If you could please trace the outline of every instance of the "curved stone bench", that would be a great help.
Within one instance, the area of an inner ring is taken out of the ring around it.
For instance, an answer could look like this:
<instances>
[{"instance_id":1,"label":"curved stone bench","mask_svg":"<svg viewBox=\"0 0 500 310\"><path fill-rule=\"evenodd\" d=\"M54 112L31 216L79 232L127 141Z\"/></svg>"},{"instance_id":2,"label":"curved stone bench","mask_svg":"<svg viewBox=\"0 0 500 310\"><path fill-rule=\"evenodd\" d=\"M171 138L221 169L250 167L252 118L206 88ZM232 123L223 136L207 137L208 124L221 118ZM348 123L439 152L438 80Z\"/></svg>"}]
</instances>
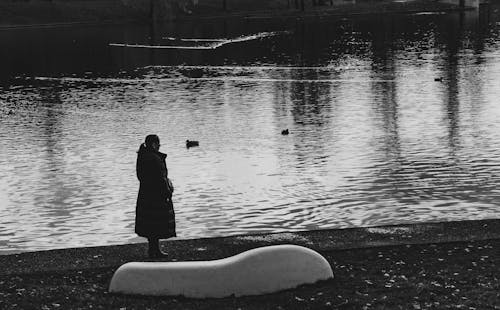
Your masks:
<instances>
[{"instance_id":1,"label":"curved stone bench","mask_svg":"<svg viewBox=\"0 0 500 310\"><path fill-rule=\"evenodd\" d=\"M333 277L333 273L329 264L325 258L315 251L304 247L293 245L277 245L253 249L228 258L210 261L162 262L133 262L124 264L115 271L110 284L110 292L130 294L149 295L180 295L197 298L251 295L265 294L296 287L302 284L306 284L328 279Z\"/></svg>"}]
</instances>

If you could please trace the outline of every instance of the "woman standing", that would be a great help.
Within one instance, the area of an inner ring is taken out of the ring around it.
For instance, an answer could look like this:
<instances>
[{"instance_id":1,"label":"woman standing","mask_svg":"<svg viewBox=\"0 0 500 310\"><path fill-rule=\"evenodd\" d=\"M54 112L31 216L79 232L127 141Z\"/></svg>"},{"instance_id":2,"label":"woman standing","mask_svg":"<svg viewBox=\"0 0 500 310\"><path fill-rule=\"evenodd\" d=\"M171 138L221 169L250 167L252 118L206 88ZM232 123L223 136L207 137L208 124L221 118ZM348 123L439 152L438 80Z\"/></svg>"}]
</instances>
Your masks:
<instances>
[{"instance_id":1,"label":"woman standing","mask_svg":"<svg viewBox=\"0 0 500 310\"><path fill-rule=\"evenodd\" d=\"M166 154L159 152L160 142L158 135L148 135L138 151L136 167L137 176L140 182L139 190L136 207L136 212L135 231L139 236L147 238L149 244L148 255L152 258L159 258L167 255L160 250L159 243L159 239L166 239L176 236L175 223L175 217L172 200L173 187L168 179L168 172L165 160Z\"/></svg>"}]
</instances>

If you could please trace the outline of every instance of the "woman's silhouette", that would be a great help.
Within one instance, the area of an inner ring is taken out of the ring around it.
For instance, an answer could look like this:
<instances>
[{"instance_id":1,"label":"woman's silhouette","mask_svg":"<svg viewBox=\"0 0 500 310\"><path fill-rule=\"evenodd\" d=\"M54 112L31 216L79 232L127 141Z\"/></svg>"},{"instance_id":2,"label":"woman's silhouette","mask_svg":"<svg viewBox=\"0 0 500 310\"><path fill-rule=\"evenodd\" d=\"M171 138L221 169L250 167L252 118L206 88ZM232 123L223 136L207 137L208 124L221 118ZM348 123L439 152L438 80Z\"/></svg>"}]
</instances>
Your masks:
<instances>
[{"instance_id":1,"label":"woman's silhouette","mask_svg":"<svg viewBox=\"0 0 500 310\"><path fill-rule=\"evenodd\" d=\"M176 236L175 223L175 215L172 200L173 187L168 178L168 172L165 160L166 154L159 152L160 142L158 135L148 135L138 151L136 167L137 176L140 182L139 190L136 207L136 211L135 232L140 236L147 238L149 243L148 255L152 258L157 258L164 257L166 254L161 251L159 245L159 239L164 239Z\"/></svg>"}]
</instances>

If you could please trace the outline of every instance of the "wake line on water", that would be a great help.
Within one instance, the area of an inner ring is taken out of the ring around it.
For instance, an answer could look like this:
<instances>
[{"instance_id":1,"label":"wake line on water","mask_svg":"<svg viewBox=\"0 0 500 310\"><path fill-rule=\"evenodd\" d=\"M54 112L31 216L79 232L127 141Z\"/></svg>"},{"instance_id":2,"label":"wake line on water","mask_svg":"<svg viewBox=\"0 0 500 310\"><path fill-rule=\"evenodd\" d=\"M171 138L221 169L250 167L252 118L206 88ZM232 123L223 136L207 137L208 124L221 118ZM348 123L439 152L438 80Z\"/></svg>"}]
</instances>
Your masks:
<instances>
[{"instance_id":1,"label":"wake line on water","mask_svg":"<svg viewBox=\"0 0 500 310\"><path fill-rule=\"evenodd\" d=\"M200 65L153 65L140 68L143 69L164 69L168 68L179 69L206 69L229 70L332 70L336 71L347 70L347 68L338 67L320 66L222 66Z\"/></svg>"},{"instance_id":2,"label":"wake line on water","mask_svg":"<svg viewBox=\"0 0 500 310\"><path fill-rule=\"evenodd\" d=\"M214 47L208 46L172 46L152 45L131 44L119 43L109 43L109 46L119 47L134 48L156 49L183 49L188 50L186 49L197 50L210 50L214 49Z\"/></svg>"},{"instance_id":3,"label":"wake line on water","mask_svg":"<svg viewBox=\"0 0 500 310\"><path fill-rule=\"evenodd\" d=\"M228 44L237 43L255 40L279 35L288 33L290 32L284 31L279 32L263 32L252 35L248 35L235 38L231 39L201 39L197 38L189 39L180 39L169 37L165 37L162 39L173 40L179 40L185 42L214 42L211 44L206 45L190 46L183 46L179 45L175 46L169 45L153 45L139 44L117 43L109 43L109 46L119 47L136 48L163 49L180 49L203 50L211 50L216 49Z\"/></svg>"},{"instance_id":4,"label":"wake line on water","mask_svg":"<svg viewBox=\"0 0 500 310\"><path fill-rule=\"evenodd\" d=\"M429 11L425 12L412 13L409 15L444 15L448 13L444 12L440 12Z\"/></svg>"},{"instance_id":5,"label":"wake line on water","mask_svg":"<svg viewBox=\"0 0 500 310\"><path fill-rule=\"evenodd\" d=\"M228 40L229 39L202 39L194 38L190 39L186 38L165 37L162 38L162 39L174 41L194 42L224 42Z\"/></svg>"},{"instance_id":6,"label":"wake line on water","mask_svg":"<svg viewBox=\"0 0 500 310\"><path fill-rule=\"evenodd\" d=\"M199 81L205 81L209 82L213 81L218 82L253 82L257 83L262 82L283 82L290 83L288 82L309 83L369 83L373 82L388 83L392 83L396 80L381 79L375 80L371 79L367 80L337 79L283 79L261 78L226 78L228 77L220 78L168 78L146 79L128 79L106 78L98 78L94 79L66 77L61 78L49 77L35 77L34 80L45 81L78 82L99 83L113 83L134 84L148 82L154 83L155 82L176 82Z\"/></svg>"}]
</instances>

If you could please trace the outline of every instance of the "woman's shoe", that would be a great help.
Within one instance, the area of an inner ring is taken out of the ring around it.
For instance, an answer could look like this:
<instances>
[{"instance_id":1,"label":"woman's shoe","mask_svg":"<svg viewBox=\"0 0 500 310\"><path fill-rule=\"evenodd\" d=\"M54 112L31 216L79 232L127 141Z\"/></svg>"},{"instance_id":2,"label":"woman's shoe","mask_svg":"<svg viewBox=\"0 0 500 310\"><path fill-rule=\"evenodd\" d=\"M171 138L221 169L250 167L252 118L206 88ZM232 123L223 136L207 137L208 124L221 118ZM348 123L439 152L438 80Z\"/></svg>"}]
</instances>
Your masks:
<instances>
[{"instance_id":1,"label":"woman's shoe","mask_svg":"<svg viewBox=\"0 0 500 310\"><path fill-rule=\"evenodd\" d=\"M157 250L153 251L148 251L148 254L149 258L164 258L168 256L168 255L160 250Z\"/></svg>"}]
</instances>

